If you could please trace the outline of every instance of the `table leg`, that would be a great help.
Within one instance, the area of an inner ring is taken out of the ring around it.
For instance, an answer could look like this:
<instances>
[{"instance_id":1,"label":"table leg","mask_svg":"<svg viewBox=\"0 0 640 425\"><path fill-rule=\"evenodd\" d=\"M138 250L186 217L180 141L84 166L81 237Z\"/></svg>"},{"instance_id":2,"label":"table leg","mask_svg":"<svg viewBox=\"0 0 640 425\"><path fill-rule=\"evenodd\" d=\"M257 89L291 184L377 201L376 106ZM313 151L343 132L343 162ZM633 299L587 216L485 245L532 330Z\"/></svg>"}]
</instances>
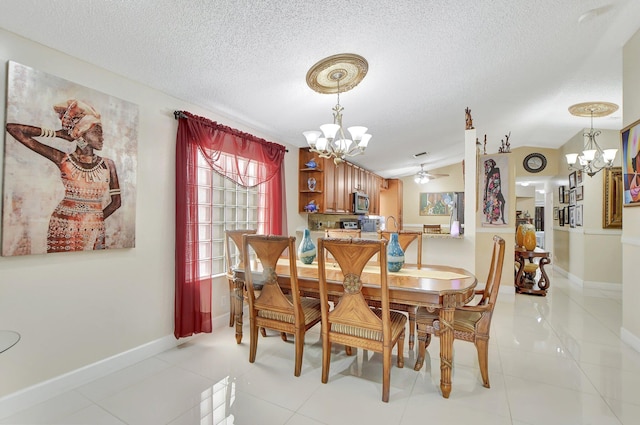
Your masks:
<instances>
[{"instance_id":1,"label":"table leg","mask_svg":"<svg viewBox=\"0 0 640 425\"><path fill-rule=\"evenodd\" d=\"M453 333L454 313L455 309L454 306L455 300L453 296L445 296L443 308L439 311L439 327L441 374L441 378L440 385L442 394L444 398L448 398L451 391L451 377L453 358L453 345L454 337Z\"/></svg>"},{"instance_id":2,"label":"table leg","mask_svg":"<svg viewBox=\"0 0 640 425\"><path fill-rule=\"evenodd\" d=\"M244 281L238 279L234 279L234 298L235 326L236 341L238 345L241 343L243 334L243 311L244 289Z\"/></svg>"},{"instance_id":3,"label":"table leg","mask_svg":"<svg viewBox=\"0 0 640 425\"><path fill-rule=\"evenodd\" d=\"M544 269L545 265L550 263L550 259L547 257L541 257L539 263L539 267L541 274L541 276L537 284L540 290L546 291L550 285L550 282L545 270Z\"/></svg>"},{"instance_id":4,"label":"table leg","mask_svg":"<svg viewBox=\"0 0 640 425\"><path fill-rule=\"evenodd\" d=\"M514 283L516 288L516 292L520 294L520 291L523 287L522 280L524 272L524 266L525 262L523 257L519 256L518 256L517 260L519 264L518 272L517 272Z\"/></svg>"}]
</instances>

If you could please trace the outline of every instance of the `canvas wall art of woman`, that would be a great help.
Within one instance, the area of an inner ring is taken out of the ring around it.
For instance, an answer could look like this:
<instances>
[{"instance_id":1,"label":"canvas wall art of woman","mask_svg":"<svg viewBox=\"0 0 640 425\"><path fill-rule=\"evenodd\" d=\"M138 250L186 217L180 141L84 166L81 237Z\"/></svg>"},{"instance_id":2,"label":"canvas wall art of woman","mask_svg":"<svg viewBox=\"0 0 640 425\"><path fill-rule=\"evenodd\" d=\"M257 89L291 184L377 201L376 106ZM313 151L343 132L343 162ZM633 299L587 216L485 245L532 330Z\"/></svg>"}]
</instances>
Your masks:
<instances>
[{"instance_id":1,"label":"canvas wall art of woman","mask_svg":"<svg viewBox=\"0 0 640 425\"><path fill-rule=\"evenodd\" d=\"M56 130L27 124L15 123L8 123L5 128L12 137L29 149L54 163L59 170L62 184L64 188L64 195L50 216L47 234L47 245L46 249L47 253L105 249L105 220L122 206L121 194L116 167L113 160L99 156L95 152L102 150L104 139L100 114L88 103L74 98L52 106L60 121L62 127ZM48 138L58 138L75 144L75 149L67 153L42 142Z\"/></svg>"}]
</instances>

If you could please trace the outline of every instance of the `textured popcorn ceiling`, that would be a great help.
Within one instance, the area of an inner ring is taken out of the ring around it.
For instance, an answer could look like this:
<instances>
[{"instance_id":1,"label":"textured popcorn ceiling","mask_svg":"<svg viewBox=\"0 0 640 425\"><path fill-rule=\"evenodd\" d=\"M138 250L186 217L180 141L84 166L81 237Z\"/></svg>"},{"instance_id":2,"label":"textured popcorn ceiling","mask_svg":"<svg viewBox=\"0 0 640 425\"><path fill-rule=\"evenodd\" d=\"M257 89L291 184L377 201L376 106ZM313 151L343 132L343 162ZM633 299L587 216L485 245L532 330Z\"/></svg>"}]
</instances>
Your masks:
<instances>
[{"instance_id":1,"label":"textured popcorn ceiling","mask_svg":"<svg viewBox=\"0 0 640 425\"><path fill-rule=\"evenodd\" d=\"M1 0L0 5L0 27L251 126L275 141L305 146L301 132L330 121L336 96L316 93L305 84L306 71L320 59L338 53L358 53L369 61L369 72L361 84L341 96L345 125L366 125L373 136L366 154L352 160L388 178L415 173L423 162L427 170L463 160L464 110L469 106L479 136L488 135L488 152L496 152L503 137L511 131L511 146L559 147L589 124L589 120L569 115L567 108L575 103L597 100L622 104L622 46L639 29L640 0L464 0L292 1L254 0L197 1L167 0L107 1L87 0ZM595 127L619 130L622 126L622 107L613 116L595 120ZM430 154L415 160L411 154L425 151Z\"/></svg>"}]
</instances>

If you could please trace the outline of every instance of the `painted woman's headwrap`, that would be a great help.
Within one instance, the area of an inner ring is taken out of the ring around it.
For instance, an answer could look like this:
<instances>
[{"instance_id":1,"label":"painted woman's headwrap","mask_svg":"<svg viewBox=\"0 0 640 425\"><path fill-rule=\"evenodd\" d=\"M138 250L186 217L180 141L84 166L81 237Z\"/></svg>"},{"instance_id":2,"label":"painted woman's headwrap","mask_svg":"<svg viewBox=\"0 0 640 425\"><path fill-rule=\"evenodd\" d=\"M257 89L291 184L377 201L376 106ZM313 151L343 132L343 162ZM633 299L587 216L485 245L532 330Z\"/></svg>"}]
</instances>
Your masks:
<instances>
[{"instance_id":1,"label":"painted woman's headwrap","mask_svg":"<svg viewBox=\"0 0 640 425\"><path fill-rule=\"evenodd\" d=\"M485 172L486 173L487 173L493 168L496 166L496 162L492 159L488 159L490 160L486 160L484 164Z\"/></svg>"},{"instance_id":2,"label":"painted woman's headwrap","mask_svg":"<svg viewBox=\"0 0 640 425\"><path fill-rule=\"evenodd\" d=\"M74 140L81 138L83 134L96 124L101 124L100 115L92 106L84 102L74 99L70 99L65 102L53 106L53 108L61 120L62 126Z\"/></svg>"}]
</instances>

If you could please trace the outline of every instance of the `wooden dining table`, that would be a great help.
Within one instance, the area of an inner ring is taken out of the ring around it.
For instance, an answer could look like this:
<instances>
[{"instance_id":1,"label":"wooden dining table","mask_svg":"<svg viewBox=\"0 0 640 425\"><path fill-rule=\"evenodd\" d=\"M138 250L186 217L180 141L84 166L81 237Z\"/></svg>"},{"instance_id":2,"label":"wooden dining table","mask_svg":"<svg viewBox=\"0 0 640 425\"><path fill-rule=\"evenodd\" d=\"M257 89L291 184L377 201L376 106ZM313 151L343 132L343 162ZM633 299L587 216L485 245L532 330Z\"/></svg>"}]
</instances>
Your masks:
<instances>
[{"instance_id":1,"label":"wooden dining table","mask_svg":"<svg viewBox=\"0 0 640 425\"><path fill-rule=\"evenodd\" d=\"M398 272L388 272L389 302L414 306L422 306L432 309L439 309L441 327L439 335L440 343L440 361L441 377L440 386L443 397L448 398L451 390L451 372L453 361L453 328L455 308L465 305L473 298L477 280L473 274L464 269L438 265L422 265L420 270L414 265L406 265ZM297 260L296 267L300 291L306 296L319 296L319 272L317 263L306 265ZM366 266L361 277L363 284L362 293L366 299L381 300L379 267ZM234 269L236 288L236 343L242 342L242 321L244 269ZM330 263L327 266L327 282L329 294L340 295L342 291L343 276L339 267ZM284 288L288 288L290 271L288 259L281 259L276 269L279 279L279 284ZM422 365L424 359L417 358L416 363L417 371ZM260 282L260 277L254 280Z\"/></svg>"}]
</instances>

